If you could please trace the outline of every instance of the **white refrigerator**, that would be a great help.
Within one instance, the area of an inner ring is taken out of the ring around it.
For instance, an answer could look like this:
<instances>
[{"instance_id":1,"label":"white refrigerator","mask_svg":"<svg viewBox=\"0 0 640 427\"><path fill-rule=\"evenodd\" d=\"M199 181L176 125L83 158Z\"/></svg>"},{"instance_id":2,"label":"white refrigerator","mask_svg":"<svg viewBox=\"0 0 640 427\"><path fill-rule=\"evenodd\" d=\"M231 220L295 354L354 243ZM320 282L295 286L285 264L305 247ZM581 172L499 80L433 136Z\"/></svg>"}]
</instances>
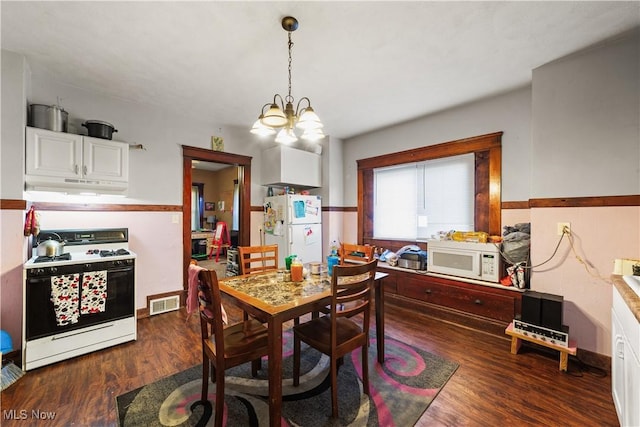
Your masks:
<instances>
[{"instance_id":1,"label":"white refrigerator","mask_svg":"<svg viewBox=\"0 0 640 427\"><path fill-rule=\"evenodd\" d=\"M321 200L320 196L298 195L282 195L265 198L264 209L264 232L266 245L277 244L279 257L278 264L280 268L285 268L285 257L294 254L301 258L304 263L322 261L322 249Z\"/></svg>"}]
</instances>

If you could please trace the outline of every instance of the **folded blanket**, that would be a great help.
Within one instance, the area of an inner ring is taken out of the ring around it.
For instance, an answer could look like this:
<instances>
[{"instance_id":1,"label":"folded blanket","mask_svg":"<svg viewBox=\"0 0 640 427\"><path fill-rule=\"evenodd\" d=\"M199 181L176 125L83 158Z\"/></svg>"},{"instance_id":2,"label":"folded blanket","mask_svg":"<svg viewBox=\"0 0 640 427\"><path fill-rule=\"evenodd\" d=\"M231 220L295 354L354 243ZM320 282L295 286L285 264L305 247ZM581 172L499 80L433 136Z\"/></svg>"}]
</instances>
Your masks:
<instances>
[{"instance_id":1,"label":"folded blanket","mask_svg":"<svg viewBox=\"0 0 640 427\"><path fill-rule=\"evenodd\" d=\"M198 308L198 288L199 280L198 275L200 271L204 270L206 269L195 264L190 264L188 270L188 291L187 295L186 306L187 312L189 316ZM223 322L227 325L228 321L226 312L224 308L221 303L222 318Z\"/></svg>"}]
</instances>

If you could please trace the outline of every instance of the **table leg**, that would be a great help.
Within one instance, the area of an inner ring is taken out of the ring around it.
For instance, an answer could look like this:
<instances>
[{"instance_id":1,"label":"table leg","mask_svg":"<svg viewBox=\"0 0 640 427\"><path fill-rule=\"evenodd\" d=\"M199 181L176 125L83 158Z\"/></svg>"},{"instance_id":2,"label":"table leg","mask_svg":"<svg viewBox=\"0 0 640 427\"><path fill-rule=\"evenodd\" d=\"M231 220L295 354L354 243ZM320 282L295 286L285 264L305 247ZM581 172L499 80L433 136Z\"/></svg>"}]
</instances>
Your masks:
<instances>
[{"instance_id":1,"label":"table leg","mask_svg":"<svg viewBox=\"0 0 640 427\"><path fill-rule=\"evenodd\" d=\"M384 347L384 284L382 279L375 284L375 307L376 327L377 349L377 358L379 363L383 365L385 358Z\"/></svg>"},{"instance_id":2,"label":"table leg","mask_svg":"<svg viewBox=\"0 0 640 427\"><path fill-rule=\"evenodd\" d=\"M269 423L271 427L281 427L282 393L282 320L277 317L269 319L268 326L268 343L270 352L268 357L269 391Z\"/></svg>"},{"instance_id":3,"label":"table leg","mask_svg":"<svg viewBox=\"0 0 640 427\"><path fill-rule=\"evenodd\" d=\"M521 340L518 338L514 336L512 336L511 347L511 353L513 354L517 354L520 348L521 344Z\"/></svg>"},{"instance_id":4,"label":"table leg","mask_svg":"<svg viewBox=\"0 0 640 427\"><path fill-rule=\"evenodd\" d=\"M563 351L560 351L560 370L566 372L568 368L568 353Z\"/></svg>"}]
</instances>

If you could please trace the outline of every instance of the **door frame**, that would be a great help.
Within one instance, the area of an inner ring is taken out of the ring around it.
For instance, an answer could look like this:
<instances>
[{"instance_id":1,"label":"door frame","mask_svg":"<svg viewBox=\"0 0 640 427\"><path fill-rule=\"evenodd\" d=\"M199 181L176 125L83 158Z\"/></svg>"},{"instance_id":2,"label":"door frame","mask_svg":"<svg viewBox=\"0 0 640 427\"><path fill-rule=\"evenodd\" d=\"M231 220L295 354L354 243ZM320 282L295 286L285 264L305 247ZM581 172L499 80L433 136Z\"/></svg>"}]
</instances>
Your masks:
<instances>
[{"instance_id":1,"label":"door frame","mask_svg":"<svg viewBox=\"0 0 640 427\"><path fill-rule=\"evenodd\" d=\"M183 165L183 199L182 203L183 223L183 290L188 290L188 277L187 268L191 259L191 196L192 174L192 161L195 160L225 164L238 167L239 203L239 215L240 229L238 235L238 245L247 245L250 241L251 186L251 163L252 157L182 145Z\"/></svg>"}]
</instances>

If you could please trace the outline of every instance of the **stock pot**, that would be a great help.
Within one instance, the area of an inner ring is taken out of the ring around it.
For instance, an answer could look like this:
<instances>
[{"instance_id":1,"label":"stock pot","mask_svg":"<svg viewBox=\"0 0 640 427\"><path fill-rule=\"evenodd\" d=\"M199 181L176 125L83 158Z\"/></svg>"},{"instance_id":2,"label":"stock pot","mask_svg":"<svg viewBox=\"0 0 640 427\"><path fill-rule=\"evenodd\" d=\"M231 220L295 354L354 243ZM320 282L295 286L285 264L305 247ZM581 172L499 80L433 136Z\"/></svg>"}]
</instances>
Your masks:
<instances>
[{"instance_id":1,"label":"stock pot","mask_svg":"<svg viewBox=\"0 0 640 427\"><path fill-rule=\"evenodd\" d=\"M109 123L103 121L97 120L87 120L81 125L87 128L88 136L93 137L111 140L112 138L112 134L117 131L113 125Z\"/></svg>"}]
</instances>

